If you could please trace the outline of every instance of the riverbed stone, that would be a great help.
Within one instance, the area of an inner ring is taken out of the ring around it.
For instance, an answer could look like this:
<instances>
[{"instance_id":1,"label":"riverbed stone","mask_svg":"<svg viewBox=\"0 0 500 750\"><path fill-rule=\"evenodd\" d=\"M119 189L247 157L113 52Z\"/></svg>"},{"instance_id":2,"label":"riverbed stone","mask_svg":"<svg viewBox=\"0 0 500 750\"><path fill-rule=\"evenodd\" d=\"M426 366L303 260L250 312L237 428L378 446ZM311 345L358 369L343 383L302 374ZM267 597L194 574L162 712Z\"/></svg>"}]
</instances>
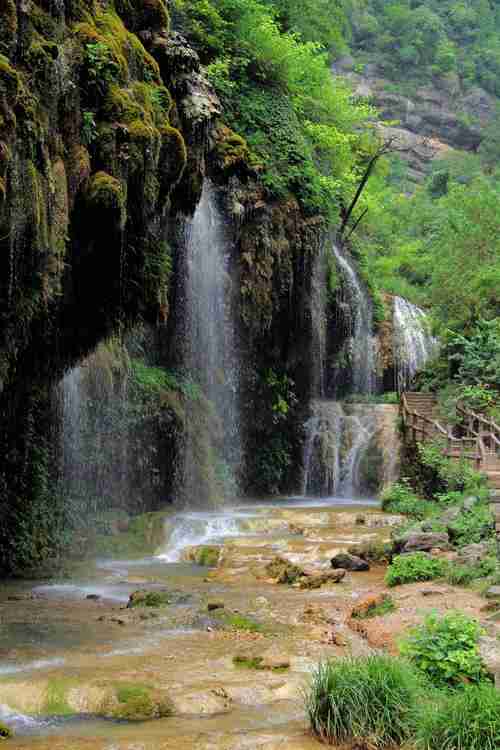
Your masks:
<instances>
[{"instance_id":1,"label":"riverbed stone","mask_svg":"<svg viewBox=\"0 0 500 750\"><path fill-rule=\"evenodd\" d=\"M332 568L337 569L343 568L342 569L356 572L367 571L370 569L369 563L361 558L349 553L339 553L331 559Z\"/></svg>"},{"instance_id":2,"label":"riverbed stone","mask_svg":"<svg viewBox=\"0 0 500 750\"><path fill-rule=\"evenodd\" d=\"M500 688L500 642L495 638L487 636L482 636L478 642L478 647L479 653L484 665L486 668L494 678L496 687Z\"/></svg>"},{"instance_id":3,"label":"riverbed stone","mask_svg":"<svg viewBox=\"0 0 500 750\"><path fill-rule=\"evenodd\" d=\"M494 585L489 588L485 593L485 597L489 599L500 599L500 586L498 585Z\"/></svg>"},{"instance_id":4,"label":"riverbed stone","mask_svg":"<svg viewBox=\"0 0 500 750\"><path fill-rule=\"evenodd\" d=\"M344 578L346 574L346 569L334 569L334 570L317 573L311 575L305 576L300 579L300 589L316 589L321 587L326 584L336 584L341 582Z\"/></svg>"}]
</instances>

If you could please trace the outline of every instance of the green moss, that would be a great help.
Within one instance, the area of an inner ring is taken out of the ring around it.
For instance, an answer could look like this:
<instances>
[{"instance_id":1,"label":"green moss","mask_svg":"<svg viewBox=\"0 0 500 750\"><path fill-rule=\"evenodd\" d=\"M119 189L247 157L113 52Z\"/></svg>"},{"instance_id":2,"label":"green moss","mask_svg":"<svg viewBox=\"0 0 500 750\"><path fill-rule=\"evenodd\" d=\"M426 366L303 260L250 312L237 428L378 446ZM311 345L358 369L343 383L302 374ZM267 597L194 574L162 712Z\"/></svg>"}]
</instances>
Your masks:
<instances>
[{"instance_id":1,"label":"green moss","mask_svg":"<svg viewBox=\"0 0 500 750\"><path fill-rule=\"evenodd\" d=\"M218 139L215 152L220 162L222 169L227 173L233 172L239 169L249 167L251 160L251 155L246 140L226 126L222 126L219 130L218 135Z\"/></svg>"},{"instance_id":2,"label":"green moss","mask_svg":"<svg viewBox=\"0 0 500 750\"><path fill-rule=\"evenodd\" d=\"M12 730L7 726L1 722L0 723L0 740L8 739L12 737L13 735Z\"/></svg>"},{"instance_id":3,"label":"green moss","mask_svg":"<svg viewBox=\"0 0 500 750\"><path fill-rule=\"evenodd\" d=\"M107 89L102 109L103 114L108 120L124 123L129 123L141 117L142 113L141 106L134 100L129 91L114 84Z\"/></svg>"},{"instance_id":4,"label":"green moss","mask_svg":"<svg viewBox=\"0 0 500 750\"><path fill-rule=\"evenodd\" d=\"M266 567L266 572L270 578L276 579L279 584L293 584L303 575L303 571L299 567L294 565L287 560L276 556Z\"/></svg>"},{"instance_id":5,"label":"green moss","mask_svg":"<svg viewBox=\"0 0 500 750\"><path fill-rule=\"evenodd\" d=\"M234 666L241 668L260 671L271 671L275 673L281 673L289 671L289 666L284 665L273 667L265 665L263 657L254 657L238 655L232 658Z\"/></svg>"},{"instance_id":6,"label":"green moss","mask_svg":"<svg viewBox=\"0 0 500 750\"><path fill-rule=\"evenodd\" d=\"M129 608L143 607L158 608L170 605L171 601L171 595L165 591L136 591L131 594L128 605Z\"/></svg>"},{"instance_id":7,"label":"green moss","mask_svg":"<svg viewBox=\"0 0 500 750\"><path fill-rule=\"evenodd\" d=\"M223 610L219 611L216 611L217 617L222 621L224 625L231 629L240 631L257 633L265 631L264 625L242 615L229 613Z\"/></svg>"},{"instance_id":8,"label":"green moss","mask_svg":"<svg viewBox=\"0 0 500 750\"><path fill-rule=\"evenodd\" d=\"M187 150L185 142L180 131L168 125L165 125L160 128L161 140L161 146L158 171L160 178L160 184L164 193L168 192L182 177L187 163Z\"/></svg>"},{"instance_id":9,"label":"green moss","mask_svg":"<svg viewBox=\"0 0 500 750\"><path fill-rule=\"evenodd\" d=\"M14 103L17 99L20 87L20 81L19 76L15 69L11 65L9 59L0 53L0 93L3 93L10 104Z\"/></svg>"},{"instance_id":10,"label":"green moss","mask_svg":"<svg viewBox=\"0 0 500 750\"><path fill-rule=\"evenodd\" d=\"M0 16L1 20L0 31L0 50L3 51L8 52L15 41L18 26L17 21L17 12L15 0L0 0Z\"/></svg>"},{"instance_id":11,"label":"green moss","mask_svg":"<svg viewBox=\"0 0 500 750\"><path fill-rule=\"evenodd\" d=\"M68 704L67 695L72 684L66 680L55 678L51 678L48 683L45 704L42 713L47 715L62 716L66 716L74 713Z\"/></svg>"},{"instance_id":12,"label":"green moss","mask_svg":"<svg viewBox=\"0 0 500 750\"><path fill-rule=\"evenodd\" d=\"M128 28L134 31L152 28L153 29L169 29L170 21L166 5L163 0L115 0L114 4L117 11L124 21Z\"/></svg>"},{"instance_id":13,"label":"green moss","mask_svg":"<svg viewBox=\"0 0 500 750\"><path fill-rule=\"evenodd\" d=\"M164 695L156 695L151 686L134 683L118 683L115 689L116 700L118 701L118 705L112 708L111 714L114 718L131 721L141 721L154 718L162 718L172 715L172 705L168 698Z\"/></svg>"},{"instance_id":14,"label":"green moss","mask_svg":"<svg viewBox=\"0 0 500 750\"><path fill-rule=\"evenodd\" d=\"M220 558L221 548L214 545L203 545L205 546L198 547L195 552L193 561L198 565L208 567L217 567Z\"/></svg>"},{"instance_id":15,"label":"green moss","mask_svg":"<svg viewBox=\"0 0 500 750\"><path fill-rule=\"evenodd\" d=\"M125 222L125 195L120 181L103 171L96 173L90 178L86 193L86 197L89 207L103 211L113 216L123 226Z\"/></svg>"}]
</instances>

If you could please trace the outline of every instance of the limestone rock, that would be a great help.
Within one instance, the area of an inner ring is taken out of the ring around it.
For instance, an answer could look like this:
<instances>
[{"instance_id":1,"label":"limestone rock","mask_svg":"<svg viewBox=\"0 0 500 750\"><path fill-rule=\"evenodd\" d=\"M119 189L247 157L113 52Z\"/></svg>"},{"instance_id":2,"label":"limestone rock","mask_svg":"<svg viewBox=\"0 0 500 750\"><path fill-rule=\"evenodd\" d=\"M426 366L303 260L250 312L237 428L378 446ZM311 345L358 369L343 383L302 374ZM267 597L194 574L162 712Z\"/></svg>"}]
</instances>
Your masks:
<instances>
[{"instance_id":1,"label":"limestone rock","mask_svg":"<svg viewBox=\"0 0 500 750\"><path fill-rule=\"evenodd\" d=\"M500 599L500 586L496 585L489 587L485 594L485 597L489 599Z\"/></svg>"},{"instance_id":2,"label":"limestone rock","mask_svg":"<svg viewBox=\"0 0 500 750\"><path fill-rule=\"evenodd\" d=\"M463 547L460 551L457 560L460 564L467 565L472 565L476 564L488 556L488 552L489 552L487 543L475 543Z\"/></svg>"},{"instance_id":3,"label":"limestone rock","mask_svg":"<svg viewBox=\"0 0 500 750\"><path fill-rule=\"evenodd\" d=\"M396 540L396 545L402 553L410 553L420 551L429 551L438 548L440 549L448 547L449 539L447 532L413 532L409 531Z\"/></svg>"},{"instance_id":4,"label":"limestone rock","mask_svg":"<svg viewBox=\"0 0 500 750\"><path fill-rule=\"evenodd\" d=\"M347 553L341 553L331 558L331 564L334 569L338 569L341 568L345 570L360 572L369 570L370 566L368 562L354 555Z\"/></svg>"},{"instance_id":5,"label":"limestone rock","mask_svg":"<svg viewBox=\"0 0 500 750\"><path fill-rule=\"evenodd\" d=\"M344 578L346 573L346 569L335 569L333 570L306 576L300 579L300 589L314 589L319 588L325 584L335 584L341 582Z\"/></svg>"}]
</instances>

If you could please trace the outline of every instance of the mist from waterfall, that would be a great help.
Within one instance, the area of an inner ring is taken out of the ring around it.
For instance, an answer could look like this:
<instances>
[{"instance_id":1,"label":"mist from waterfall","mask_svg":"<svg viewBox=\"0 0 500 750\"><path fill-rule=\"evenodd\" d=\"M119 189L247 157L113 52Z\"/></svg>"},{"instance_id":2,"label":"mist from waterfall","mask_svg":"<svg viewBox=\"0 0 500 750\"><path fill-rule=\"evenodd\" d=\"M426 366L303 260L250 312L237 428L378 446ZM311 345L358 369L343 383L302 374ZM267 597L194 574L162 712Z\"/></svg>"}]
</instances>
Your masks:
<instances>
[{"instance_id":1,"label":"mist from waterfall","mask_svg":"<svg viewBox=\"0 0 500 750\"><path fill-rule=\"evenodd\" d=\"M185 231L184 328L184 370L189 379L198 385L213 409L212 444L203 448L213 456L210 461L216 465L211 467L223 483L235 485L241 461L239 390L240 371L232 296L232 283L230 265L232 246L228 230L217 204L216 191L207 180L193 218L186 223ZM200 476L195 472L195 465L200 459L194 435L201 414L194 404L187 416L188 420L182 483L182 492L185 504L196 506L200 496L200 488L196 486Z\"/></svg>"},{"instance_id":2,"label":"mist from waterfall","mask_svg":"<svg viewBox=\"0 0 500 750\"><path fill-rule=\"evenodd\" d=\"M100 345L96 352L66 374L59 385L59 397L61 420L61 454L60 488L72 512L78 515L94 514L112 507L125 507L130 499L130 449L128 425L127 378L128 364L125 352L120 346L109 343Z\"/></svg>"},{"instance_id":3,"label":"mist from waterfall","mask_svg":"<svg viewBox=\"0 0 500 750\"><path fill-rule=\"evenodd\" d=\"M401 392L409 388L416 375L425 365L427 361L437 353L438 346L437 339L431 336L429 321L424 311L403 298L396 296L394 300L394 338L393 345L394 349L395 383L397 390Z\"/></svg>"},{"instance_id":4,"label":"mist from waterfall","mask_svg":"<svg viewBox=\"0 0 500 750\"><path fill-rule=\"evenodd\" d=\"M348 348L351 360L352 384L352 391L357 394L375 394L377 389L377 362L378 352L376 339L373 334L374 323L373 318L373 308L371 299L361 280L354 264L347 256L342 253L337 245L333 243L332 248L343 279L342 294L350 312L350 326Z\"/></svg>"}]
</instances>

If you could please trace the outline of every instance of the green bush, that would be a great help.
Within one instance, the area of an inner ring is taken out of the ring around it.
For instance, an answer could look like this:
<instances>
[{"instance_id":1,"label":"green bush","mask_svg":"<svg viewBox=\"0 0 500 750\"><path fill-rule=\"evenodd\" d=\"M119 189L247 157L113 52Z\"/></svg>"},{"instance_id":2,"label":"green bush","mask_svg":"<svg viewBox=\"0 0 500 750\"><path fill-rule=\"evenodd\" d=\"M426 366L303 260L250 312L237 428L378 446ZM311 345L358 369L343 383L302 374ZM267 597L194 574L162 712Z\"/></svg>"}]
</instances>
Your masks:
<instances>
[{"instance_id":1,"label":"green bush","mask_svg":"<svg viewBox=\"0 0 500 750\"><path fill-rule=\"evenodd\" d=\"M412 490L407 482L405 480L391 485L381 494L382 509L385 511L404 514L416 519L421 520L427 515L429 510L426 502L419 498Z\"/></svg>"},{"instance_id":2,"label":"green bush","mask_svg":"<svg viewBox=\"0 0 500 750\"><path fill-rule=\"evenodd\" d=\"M459 612L451 612L441 617L434 613L427 617L423 624L412 629L409 636L399 644L401 654L411 660L420 671L437 687L455 687L472 682L478 683L486 678L486 672L482 664L478 651L478 640L482 632L481 626L474 620Z\"/></svg>"},{"instance_id":3,"label":"green bush","mask_svg":"<svg viewBox=\"0 0 500 750\"><path fill-rule=\"evenodd\" d=\"M447 563L441 560L434 559L422 552L417 552L413 554L396 556L387 570L385 578L386 585L393 587L397 585L422 581L429 581L444 576L447 571Z\"/></svg>"},{"instance_id":4,"label":"green bush","mask_svg":"<svg viewBox=\"0 0 500 750\"><path fill-rule=\"evenodd\" d=\"M384 748L402 744L411 737L414 714L418 700L420 685L419 677L405 661L385 656L377 655L368 657L339 659L321 664L313 675L311 684L306 697L306 709L313 733L321 740L333 744L354 741L367 742L371 748Z\"/></svg>"},{"instance_id":5,"label":"green bush","mask_svg":"<svg viewBox=\"0 0 500 750\"><path fill-rule=\"evenodd\" d=\"M416 733L416 747L421 750L496 750L500 745L500 693L491 685L484 684L476 686L467 686L463 690L449 695L431 704L426 704L419 717Z\"/></svg>"},{"instance_id":6,"label":"green bush","mask_svg":"<svg viewBox=\"0 0 500 750\"><path fill-rule=\"evenodd\" d=\"M492 514L487 505L482 504L478 504L469 511L462 513L456 520L449 525L449 530L450 536L454 544L458 546L464 546L472 543L476 543L494 536L494 523Z\"/></svg>"},{"instance_id":7,"label":"green bush","mask_svg":"<svg viewBox=\"0 0 500 750\"><path fill-rule=\"evenodd\" d=\"M496 560L490 557L485 559L474 565L450 565L449 569L446 575L447 582L453 585L467 585L478 580L489 576L494 573L497 567Z\"/></svg>"}]
</instances>

